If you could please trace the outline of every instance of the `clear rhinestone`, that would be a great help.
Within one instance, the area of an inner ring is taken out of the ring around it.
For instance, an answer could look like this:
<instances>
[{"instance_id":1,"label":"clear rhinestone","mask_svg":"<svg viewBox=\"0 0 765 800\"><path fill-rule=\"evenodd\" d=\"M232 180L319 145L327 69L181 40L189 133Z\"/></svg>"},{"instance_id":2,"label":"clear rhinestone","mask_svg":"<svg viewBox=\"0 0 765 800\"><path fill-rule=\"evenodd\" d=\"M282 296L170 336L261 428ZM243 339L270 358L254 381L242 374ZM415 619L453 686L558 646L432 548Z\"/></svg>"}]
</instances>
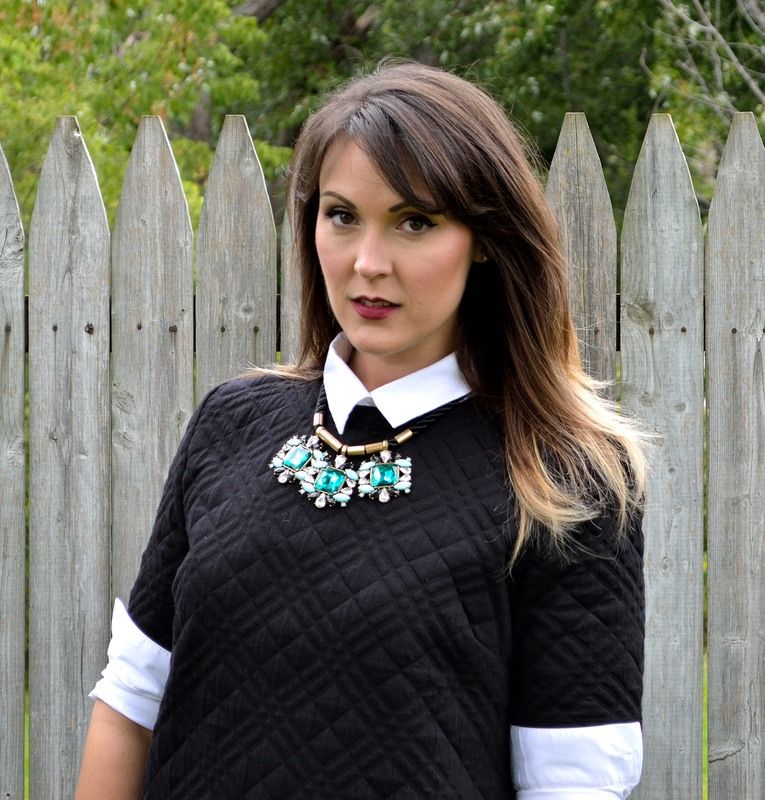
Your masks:
<instances>
[{"instance_id":1,"label":"clear rhinestone","mask_svg":"<svg viewBox=\"0 0 765 800\"><path fill-rule=\"evenodd\" d=\"M286 471L285 471L280 474L279 474L277 479L280 483L284 484L288 482L290 479L290 473Z\"/></svg>"},{"instance_id":2,"label":"clear rhinestone","mask_svg":"<svg viewBox=\"0 0 765 800\"><path fill-rule=\"evenodd\" d=\"M379 493L378 500L382 503L387 503L390 499L391 496L387 489L382 489Z\"/></svg>"},{"instance_id":3,"label":"clear rhinestone","mask_svg":"<svg viewBox=\"0 0 765 800\"><path fill-rule=\"evenodd\" d=\"M315 501L315 506L318 508L322 508L326 506L327 500L327 495L323 494L319 494Z\"/></svg>"}]
</instances>

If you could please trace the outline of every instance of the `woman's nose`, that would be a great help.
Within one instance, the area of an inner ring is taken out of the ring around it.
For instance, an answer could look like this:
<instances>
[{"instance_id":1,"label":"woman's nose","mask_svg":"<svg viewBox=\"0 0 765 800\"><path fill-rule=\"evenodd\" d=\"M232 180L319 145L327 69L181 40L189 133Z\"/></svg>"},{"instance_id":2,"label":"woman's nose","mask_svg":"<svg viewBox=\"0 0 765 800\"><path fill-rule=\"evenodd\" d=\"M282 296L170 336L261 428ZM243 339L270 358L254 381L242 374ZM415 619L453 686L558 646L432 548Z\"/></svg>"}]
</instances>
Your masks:
<instances>
[{"instance_id":1,"label":"woman's nose","mask_svg":"<svg viewBox=\"0 0 765 800\"><path fill-rule=\"evenodd\" d=\"M368 231L360 240L354 264L354 271L358 274L369 279L390 273L392 265L391 259L381 235Z\"/></svg>"}]
</instances>

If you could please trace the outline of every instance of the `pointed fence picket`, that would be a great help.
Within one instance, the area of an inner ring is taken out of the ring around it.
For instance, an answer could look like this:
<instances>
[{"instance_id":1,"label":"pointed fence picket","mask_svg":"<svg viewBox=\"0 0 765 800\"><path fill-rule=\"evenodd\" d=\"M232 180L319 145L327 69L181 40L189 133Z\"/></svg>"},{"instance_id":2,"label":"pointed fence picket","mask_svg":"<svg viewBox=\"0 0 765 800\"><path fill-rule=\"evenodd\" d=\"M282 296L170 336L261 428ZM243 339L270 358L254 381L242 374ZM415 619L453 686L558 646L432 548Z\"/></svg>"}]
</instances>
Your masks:
<instances>
[{"instance_id":1,"label":"pointed fence picket","mask_svg":"<svg viewBox=\"0 0 765 800\"><path fill-rule=\"evenodd\" d=\"M589 374L603 381L613 382L615 378L616 330L616 232L611 203L599 158L584 113L566 113L546 184L546 195L559 222L563 247L570 269L570 292L573 317L580 343L582 360ZM610 387L606 393L614 396Z\"/></svg>"},{"instance_id":2,"label":"pointed fence picket","mask_svg":"<svg viewBox=\"0 0 765 800\"><path fill-rule=\"evenodd\" d=\"M669 115L655 115L651 121L636 166L625 214L621 245L621 318L622 404L650 430L661 433L651 448L651 471L647 494L650 499L644 519L647 640L644 701L645 765L641 786L634 796L648 800L666 796L666 787L683 787L683 800L702 800L703 545L703 234L699 210L685 159ZM672 714L666 703L672 697Z\"/></svg>"},{"instance_id":3,"label":"pointed fence picket","mask_svg":"<svg viewBox=\"0 0 765 800\"><path fill-rule=\"evenodd\" d=\"M70 798L89 709L86 697L102 666L113 597L127 598L167 469L192 409L212 384L277 357L276 242L261 171L243 118L227 119L209 180L197 242L196 309L194 303L193 233L173 154L159 118L145 118L140 125L127 170L111 246L95 174L75 120L58 121L42 173L29 244L29 680L32 797ZM701 798L703 578L703 418L706 398L709 416L709 626L710 800L765 795L763 652L765 616L765 396L762 349L765 332L765 156L752 116L742 115L733 124L710 213L704 286L703 235L687 167L669 117L653 118L637 165L622 233L621 392L623 405L657 433L645 520L647 608L644 778L636 798ZM24 526L23 411L24 360L23 235L9 172L0 158L0 379L0 599L3 724L0 728L0 797L23 797ZM545 190L562 226L564 251L571 262L573 307L585 362L595 377L613 380L616 349L616 242L612 210L594 145L583 115L568 115ZM300 317L299 281L287 222L282 229L279 348L285 361L297 355ZM706 396L703 318L706 297Z\"/></svg>"},{"instance_id":4,"label":"pointed fence picket","mask_svg":"<svg viewBox=\"0 0 765 800\"><path fill-rule=\"evenodd\" d=\"M0 338L0 504L0 703L3 719L0 729L0 797L21 798L23 793L25 680L24 675L25 617L24 587L25 553L24 365L24 237L18 206L5 156L0 147Z\"/></svg>"},{"instance_id":5,"label":"pointed fence picket","mask_svg":"<svg viewBox=\"0 0 765 800\"><path fill-rule=\"evenodd\" d=\"M193 407L193 237L187 203L171 148L161 121L156 117L142 118L128 164L114 229L112 247L112 462L113 497L112 542L112 575L114 595L127 600L167 471Z\"/></svg>"},{"instance_id":6,"label":"pointed fence picket","mask_svg":"<svg viewBox=\"0 0 765 800\"><path fill-rule=\"evenodd\" d=\"M276 350L277 328L277 237L264 177L244 116L228 116L224 124L209 177L199 227L197 251L196 319L198 400L211 388L231 376L232 364L242 373L248 366L272 361Z\"/></svg>"},{"instance_id":7,"label":"pointed fence picket","mask_svg":"<svg viewBox=\"0 0 765 800\"><path fill-rule=\"evenodd\" d=\"M285 213L281 231L281 281L280 298L281 324L280 328L281 336L281 358L284 363L295 363L300 356L301 304L300 289L301 283L294 251L294 241L289 215Z\"/></svg>"},{"instance_id":8,"label":"pointed fence picket","mask_svg":"<svg viewBox=\"0 0 765 800\"><path fill-rule=\"evenodd\" d=\"M736 114L722 157L709 215L706 274L706 338L708 365L709 461L708 505L709 651L709 770L710 798L765 798L765 500L765 171L765 154L753 114Z\"/></svg>"},{"instance_id":9,"label":"pointed fence picket","mask_svg":"<svg viewBox=\"0 0 765 800\"><path fill-rule=\"evenodd\" d=\"M29 700L30 726L31 796L38 798L63 798L71 791L85 734L90 683L98 674L107 637L103 626L92 623L109 612L109 551L107 533L110 521L109 484L109 231L96 175L76 121L72 116L58 119L43 167L32 218L29 249L29 400L30 404L29 567Z\"/></svg>"}]
</instances>

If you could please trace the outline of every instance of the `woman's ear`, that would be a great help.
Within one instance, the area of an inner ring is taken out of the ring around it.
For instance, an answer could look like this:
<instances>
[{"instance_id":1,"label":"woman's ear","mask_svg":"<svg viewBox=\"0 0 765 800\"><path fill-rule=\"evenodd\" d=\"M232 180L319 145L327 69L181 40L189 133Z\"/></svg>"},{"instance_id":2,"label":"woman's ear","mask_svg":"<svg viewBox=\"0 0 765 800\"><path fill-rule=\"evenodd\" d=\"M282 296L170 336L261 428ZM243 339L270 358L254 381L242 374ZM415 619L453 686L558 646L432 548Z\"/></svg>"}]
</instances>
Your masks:
<instances>
[{"instance_id":1,"label":"woman's ear","mask_svg":"<svg viewBox=\"0 0 765 800\"><path fill-rule=\"evenodd\" d=\"M488 257L481 243L474 240L473 247L472 259L472 263L485 263L488 261Z\"/></svg>"}]
</instances>

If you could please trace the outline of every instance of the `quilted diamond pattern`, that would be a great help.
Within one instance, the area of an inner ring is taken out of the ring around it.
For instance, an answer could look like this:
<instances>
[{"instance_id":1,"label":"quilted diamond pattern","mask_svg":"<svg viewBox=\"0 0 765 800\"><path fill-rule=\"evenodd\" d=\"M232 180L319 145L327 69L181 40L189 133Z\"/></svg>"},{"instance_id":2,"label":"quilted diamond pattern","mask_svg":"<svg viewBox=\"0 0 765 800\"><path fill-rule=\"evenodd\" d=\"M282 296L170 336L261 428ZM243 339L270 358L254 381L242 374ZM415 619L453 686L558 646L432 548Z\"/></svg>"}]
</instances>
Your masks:
<instances>
[{"instance_id":1,"label":"quilted diamond pattern","mask_svg":"<svg viewBox=\"0 0 765 800\"><path fill-rule=\"evenodd\" d=\"M513 572L514 662L524 666L513 671L513 724L538 727L604 724L641 718L644 609L641 515L634 516L626 537L616 537L614 513L608 512L580 529L569 559L540 554L538 548L529 548Z\"/></svg>"},{"instance_id":2,"label":"quilted diamond pattern","mask_svg":"<svg viewBox=\"0 0 765 800\"><path fill-rule=\"evenodd\" d=\"M508 758L510 719L536 717L543 706L552 724L577 724L592 715L591 698L607 706L620 683L633 675L617 670L608 690L582 692L577 682L555 678L560 692L576 683L578 700L567 701L561 715L547 675L555 660L540 657L536 644L549 636L563 637L565 653L599 638L601 614L607 626L628 592L599 598L600 574L589 562L580 566L579 580L591 585L583 596L568 569L529 560L511 582L501 577L513 538L497 427L472 399L460 404L400 448L415 464L413 491L384 505L355 496L347 508L318 509L299 495L294 485L279 485L267 464L282 442L296 433L307 433L319 385L271 377L233 381L213 390L194 415L174 461L128 609L137 625L173 652L171 672L152 743L144 798L512 798ZM355 408L343 440L362 442L392 433L375 409ZM560 596L589 610L577 638L563 627L557 586L536 587L535 581L565 583ZM519 611L522 596L556 610ZM539 669L541 677L519 680L519 673ZM527 629L544 621L548 636ZM615 718L625 709L598 712Z\"/></svg>"}]
</instances>

